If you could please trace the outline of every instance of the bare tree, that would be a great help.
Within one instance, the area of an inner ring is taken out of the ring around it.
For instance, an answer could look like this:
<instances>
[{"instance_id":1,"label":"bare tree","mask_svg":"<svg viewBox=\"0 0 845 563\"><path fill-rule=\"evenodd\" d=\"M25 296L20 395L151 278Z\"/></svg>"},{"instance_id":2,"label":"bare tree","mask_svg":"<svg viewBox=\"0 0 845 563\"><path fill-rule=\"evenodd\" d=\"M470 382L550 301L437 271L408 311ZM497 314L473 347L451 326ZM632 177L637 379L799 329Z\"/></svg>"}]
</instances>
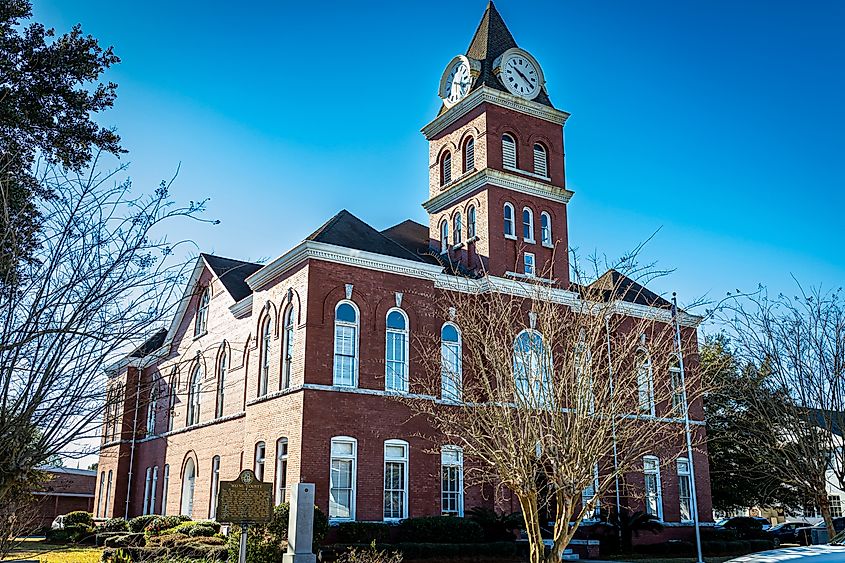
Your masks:
<instances>
[{"instance_id":1,"label":"bare tree","mask_svg":"<svg viewBox=\"0 0 845 563\"><path fill-rule=\"evenodd\" d=\"M573 284L574 291L557 290L539 280L509 283L490 277L463 280L438 300L446 305L432 313L445 320L443 338L422 338L419 343L425 363L423 398L409 399L413 410L426 416L442 443L460 446L467 460L467 482L492 484L513 494L521 506L533 563L558 561L584 519L592 517L601 498L612 498L633 471L642 475L647 454L673 460L686 454L683 394L679 379L668 376L676 368L675 333L668 309L640 309L640 316L630 314L630 302L658 297L613 269L592 284ZM544 513L553 524L553 548L546 554L543 542ZM697 379L686 373L690 401L701 392ZM457 331L463 352L451 344L451 330ZM685 350L694 349L694 341L686 341ZM646 493L646 506L657 500ZM435 402L424 396L441 398Z\"/></svg>"},{"instance_id":2,"label":"bare tree","mask_svg":"<svg viewBox=\"0 0 845 563\"><path fill-rule=\"evenodd\" d=\"M717 315L728 329L738 358L764 380L760 390L748 400L751 418L757 422L749 427L750 445L757 449L760 462L770 471L778 473L805 498L819 508L827 524L831 538L834 533L827 487L830 480L840 488L845 488L845 460L843 456L843 422L845 418L845 306L840 289L827 292L817 289L805 290L798 284L798 295L791 297L781 294L771 299L763 287L757 293L732 296L719 309Z\"/></svg>"},{"instance_id":3,"label":"bare tree","mask_svg":"<svg viewBox=\"0 0 845 563\"><path fill-rule=\"evenodd\" d=\"M0 461L0 505L6 505L34 474L35 467L57 454L69 455L68 447L84 439L98 437L102 429L100 419L106 408L104 366L139 345L171 314L188 263L175 257L174 246L164 235L171 222L180 218L198 218L205 202L193 202L179 207L170 200L170 182L164 182L151 194L132 195L129 181L121 179L126 167L98 173L96 163L85 175L48 164L36 176L54 196L42 202L39 210L44 220L33 259L21 260L13 279L0 280L0 441L4 449ZM6 185L0 182L0 210L8 224L15 224ZM0 245L7 249L15 248L13 241L1 240ZM15 237L14 230L3 233L7 237Z\"/></svg>"}]
</instances>

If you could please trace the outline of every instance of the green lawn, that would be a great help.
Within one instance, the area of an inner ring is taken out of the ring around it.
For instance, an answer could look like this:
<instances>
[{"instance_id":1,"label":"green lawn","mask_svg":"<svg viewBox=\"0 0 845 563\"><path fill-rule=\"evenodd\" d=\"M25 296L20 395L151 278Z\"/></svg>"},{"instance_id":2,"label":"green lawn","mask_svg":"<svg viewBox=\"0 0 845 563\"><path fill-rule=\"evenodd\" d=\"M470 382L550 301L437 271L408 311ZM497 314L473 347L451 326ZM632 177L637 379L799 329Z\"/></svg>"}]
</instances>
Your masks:
<instances>
[{"instance_id":1,"label":"green lawn","mask_svg":"<svg viewBox=\"0 0 845 563\"><path fill-rule=\"evenodd\" d=\"M41 563L99 563L102 552L102 548L91 546L72 546L49 544L42 538L38 539L27 539L7 558L3 560L8 562L22 559L37 560Z\"/></svg>"}]
</instances>

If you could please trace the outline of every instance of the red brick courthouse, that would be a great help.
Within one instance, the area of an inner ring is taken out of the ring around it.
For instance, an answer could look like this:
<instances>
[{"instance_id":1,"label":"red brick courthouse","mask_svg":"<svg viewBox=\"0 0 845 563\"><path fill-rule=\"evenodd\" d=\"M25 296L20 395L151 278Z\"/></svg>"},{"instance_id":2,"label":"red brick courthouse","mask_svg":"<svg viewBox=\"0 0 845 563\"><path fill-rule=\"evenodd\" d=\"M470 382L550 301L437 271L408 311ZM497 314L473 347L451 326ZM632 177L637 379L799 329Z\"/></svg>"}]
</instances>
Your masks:
<instances>
[{"instance_id":1,"label":"red brick courthouse","mask_svg":"<svg viewBox=\"0 0 845 563\"><path fill-rule=\"evenodd\" d=\"M429 195L423 206L430 218L427 226L408 220L381 231L343 210L295 246L265 265L202 254L196 264L173 322L110 370L107 393L115 406L107 412L96 487L95 512L100 517L162 513L214 518L216 485L248 467L274 486L276 502L282 502L291 483L316 482L318 505L334 520L382 521L445 513L461 515L476 505L494 506L492 492L463 486L463 451L446 445L438 455L421 438L404 405L387 395L412 392L423 364L411 344L415 334L441 334L443 361L460 366L460 327L422 313L433 296L465 286L455 281L487 272L499 290L515 291L525 279L547 278L562 304L580 299L571 287L567 252L552 249L568 247L567 205L573 193L566 187L563 128L569 114L555 107L548 96L539 62L516 43L493 4L489 5L467 51L451 60L440 82L441 111L422 131L429 143ZM667 523L667 534L689 533L689 477L681 460L663 457L645 458L642 474L631 477L632 485L648 492L648 507ZM711 520L710 486L706 453L697 453L694 462L701 520ZM671 320L666 301L647 291L648 299L624 303L627 315ZM687 355L697 355L696 317L680 314ZM693 431L703 438L702 406L692 404ZM624 501L634 508L645 506L641 497Z\"/></svg>"}]
</instances>

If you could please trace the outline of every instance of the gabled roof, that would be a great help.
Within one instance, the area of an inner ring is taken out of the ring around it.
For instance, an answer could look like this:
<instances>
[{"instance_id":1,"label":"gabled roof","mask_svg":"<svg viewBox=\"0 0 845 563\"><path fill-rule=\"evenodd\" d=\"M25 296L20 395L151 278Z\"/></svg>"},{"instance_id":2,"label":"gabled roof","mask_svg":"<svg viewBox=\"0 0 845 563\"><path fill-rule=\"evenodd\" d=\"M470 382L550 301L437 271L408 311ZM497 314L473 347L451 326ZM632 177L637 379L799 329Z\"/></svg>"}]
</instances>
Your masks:
<instances>
[{"instance_id":1,"label":"gabled roof","mask_svg":"<svg viewBox=\"0 0 845 563\"><path fill-rule=\"evenodd\" d=\"M481 61L481 70L479 75L472 86L471 91L484 85L507 93L507 90L493 73L493 62L507 50L518 46L492 1L488 5L466 53L467 57ZM533 101L545 105L553 107L543 87L540 92Z\"/></svg>"},{"instance_id":2,"label":"gabled roof","mask_svg":"<svg viewBox=\"0 0 845 563\"><path fill-rule=\"evenodd\" d=\"M370 252L415 261L425 261L422 256L400 244L372 227L344 209L337 214L306 238L307 240Z\"/></svg>"},{"instance_id":3,"label":"gabled roof","mask_svg":"<svg viewBox=\"0 0 845 563\"><path fill-rule=\"evenodd\" d=\"M201 253L201 256L212 271L220 280L223 285L233 298L236 303L251 294L252 291L244 280L259 269L264 265Z\"/></svg>"},{"instance_id":4,"label":"gabled roof","mask_svg":"<svg viewBox=\"0 0 845 563\"><path fill-rule=\"evenodd\" d=\"M166 328L160 328L142 344L129 354L129 357L136 358L141 358L161 348L165 341L168 331Z\"/></svg>"},{"instance_id":5,"label":"gabled roof","mask_svg":"<svg viewBox=\"0 0 845 563\"><path fill-rule=\"evenodd\" d=\"M415 254L425 261L432 263L439 263L432 254L430 243L430 233L428 227L409 219L382 231L381 234L399 245Z\"/></svg>"},{"instance_id":6,"label":"gabled roof","mask_svg":"<svg viewBox=\"0 0 845 563\"><path fill-rule=\"evenodd\" d=\"M588 291L599 291L606 301L616 299L628 302L660 308L670 308L672 303L614 269L610 269L596 280L584 288Z\"/></svg>"}]
</instances>

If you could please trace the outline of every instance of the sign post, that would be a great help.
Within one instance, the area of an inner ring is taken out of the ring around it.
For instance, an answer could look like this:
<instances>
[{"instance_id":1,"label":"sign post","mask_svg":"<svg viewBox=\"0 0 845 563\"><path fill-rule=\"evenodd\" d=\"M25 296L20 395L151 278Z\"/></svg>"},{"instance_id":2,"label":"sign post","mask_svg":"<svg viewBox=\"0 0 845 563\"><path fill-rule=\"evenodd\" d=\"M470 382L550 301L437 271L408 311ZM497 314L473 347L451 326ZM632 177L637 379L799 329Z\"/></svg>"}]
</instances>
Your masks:
<instances>
[{"instance_id":1,"label":"sign post","mask_svg":"<svg viewBox=\"0 0 845 563\"><path fill-rule=\"evenodd\" d=\"M217 520L221 522L240 525L241 529L239 552L239 563L246 563L247 535L249 525L269 522L273 515L273 499L272 484L258 481L252 470L244 469L235 481L220 481L217 508Z\"/></svg>"}]
</instances>

